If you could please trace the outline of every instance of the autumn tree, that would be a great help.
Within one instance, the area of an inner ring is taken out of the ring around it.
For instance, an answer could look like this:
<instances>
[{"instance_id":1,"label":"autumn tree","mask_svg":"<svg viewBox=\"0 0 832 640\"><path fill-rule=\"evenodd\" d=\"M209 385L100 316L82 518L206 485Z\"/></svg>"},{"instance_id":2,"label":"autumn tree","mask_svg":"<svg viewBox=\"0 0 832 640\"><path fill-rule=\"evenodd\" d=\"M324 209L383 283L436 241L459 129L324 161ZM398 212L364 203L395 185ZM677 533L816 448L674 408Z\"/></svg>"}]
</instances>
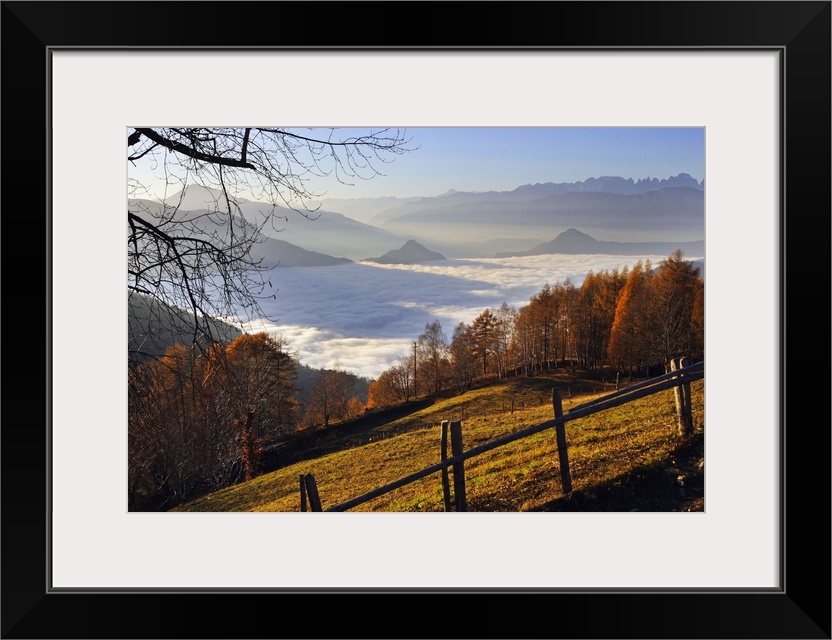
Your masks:
<instances>
[{"instance_id":1,"label":"autumn tree","mask_svg":"<svg viewBox=\"0 0 832 640\"><path fill-rule=\"evenodd\" d=\"M412 354L407 356L400 356L392 366L390 370L400 395L404 401L410 400L411 396L415 396L414 370Z\"/></svg>"},{"instance_id":2,"label":"autumn tree","mask_svg":"<svg viewBox=\"0 0 832 640\"><path fill-rule=\"evenodd\" d=\"M232 342L226 349L226 366L221 379L237 418L242 420L252 414L256 420L256 426L259 437L274 440L278 436L294 429L297 421L297 403L295 399L297 372L296 361L288 351L285 340L281 337L276 337L264 332L254 334L244 334Z\"/></svg>"},{"instance_id":3,"label":"autumn tree","mask_svg":"<svg viewBox=\"0 0 832 640\"><path fill-rule=\"evenodd\" d=\"M558 360L562 356L565 331L564 301L565 293L562 284L551 285L547 283L530 300L529 304L520 310L517 322L522 329L527 342L521 349L531 360L526 363L526 369L535 368L540 371L552 364L557 368Z\"/></svg>"},{"instance_id":4,"label":"autumn tree","mask_svg":"<svg viewBox=\"0 0 832 640\"><path fill-rule=\"evenodd\" d=\"M636 264L621 291L612 328L608 352L610 357L616 365L639 368L644 365L661 365L666 371L672 358L683 356L692 357L702 354L704 349L704 284L697 267L683 258L682 252L678 250L661 262L654 272L649 261Z\"/></svg>"},{"instance_id":5,"label":"autumn tree","mask_svg":"<svg viewBox=\"0 0 832 640\"><path fill-rule=\"evenodd\" d=\"M128 478L130 489L127 502L134 507L141 497L161 492L166 500L181 501L193 496L207 478L203 478L201 471L211 459L211 439L206 436L202 419L200 385L204 369L204 362L195 350L181 345L173 345L158 359L128 370Z\"/></svg>"},{"instance_id":6,"label":"autumn tree","mask_svg":"<svg viewBox=\"0 0 832 640\"><path fill-rule=\"evenodd\" d=\"M534 310L531 304L519 308L514 324L514 330L512 335L511 350L515 353L524 375L529 376L534 372L535 364L541 360L538 354L536 341L537 331L537 326L534 316Z\"/></svg>"},{"instance_id":7,"label":"autumn tree","mask_svg":"<svg viewBox=\"0 0 832 640\"><path fill-rule=\"evenodd\" d=\"M608 355L615 367L637 369L645 362L646 346L650 329L647 321L646 310L650 293L649 286L652 275L652 266L649 260L643 263L640 259L630 272L626 282L620 293L616 308L608 349Z\"/></svg>"},{"instance_id":8,"label":"autumn tree","mask_svg":"<svg viewBox=\"0 0 832 640\"><path fill-rule=\"evenodd\" d=\"M417 338L417 344L422 373L422 379L426 383L426 388L434 392L439 392L443 388L447 375L447 365L448 341L439 321L435 320L431 323L426 324L424 332Z\"/></svg>"},{"instance_id":9,"label":"autumn tree","mask_svg":"<svg viewBox=\"0 0 832 640\"><path fill-rule=\"evenodd\" d=\"M498 327L498 319L490 309L485 309L473 322L470 330L475 354L482 366L482 376L487 376L489 371L488 362L489 356L495 353L499 334Z\"/></svg>"},{"instance_id":10,"label":"autumn tree","mask_svg":"<svg viewBox=\"0 0 832 640\"><path fill-rule=\"evenodd\" d=\"M151 318L148 323L173 322L165 331L190 334L190 343L205 346L218 340L215 318L237 318L242 322L266 316L260 306L266 284L263 264L252 256L252 248L264 239L267 226L278 229L277 216L285 217L287 206L290 213L314 218L319 214L309 201L322 195L314 187L314 180L331 174L344 184L377 176L382 166L410 150L404 131L395 129L348 130L328 129L299 130L276 127L179 127L159 128L137 127L127 130L128 183L127 232L128 290L162 304L150 307L175 315ZM246 199L264 203L260 211L243 213L241 205ZM198 204L188 203L190 192L199 192ZM131 347L141 349L139 340Z\"/></svg>"},{"instance_id":11,"label":"autumn tree","mask_svg":"<svg viewBox=\"0 0 832 640\"><path fill-rule=\"evenodd\" d=\"M611 332L615 316L615 311L620 290L626 282L626 268L623 274L615 270L596 273L590 271L585 278L578 292L573 314L572 326L574 331L575 351L582 366L592 369L602 367L606 361Z\"/></svg>"},{"instance_id":12,"label":"autumn tree","mask_svg":"<svg viewBox=\"0 0 832 640\"><path fill-rule=\"evenodd\" d=\"M321 424L326 428L333 420L341 420L348 416L349 400L354 396L354 380L337 364L333 369L322 369L317 382L313 387L308 400L304 421L305 426Z\"/></svg>"},{"instance_id":13,"label":"autumn tree","mask_svg":"<svg viewBox=\"0 0 832 640\"><path fill-rule=\"evenodd\" d=\"M259 334L242 336L227 347L217 343L203 352L192 345L172 345L162 356L128 368L128 457L129 509L140 508L143 499L156 496L161 504L175 503L255 475L264 439L293 428L293 395L294 362L281 339Z\"/></svg>"},{"instance_id":14,"label":"autumn tree","mask_svg":"<svg viewBox=\"0 0 832 640\"><path fill-rule=\"evenodd\" d=\"M513 353L511 347L518 313L516 309L504 301L500 307L494 312L497 322L497 333L495 341L495 355L499 377L504 378L506 377L510 368L514 368L516 363L513 359Z\"/></svg>"},{"instance_id":15,"label":"autumn tree","mask_svg":"<svg viewBox=\"0 0 832 640\"><path fill-rule=\"evenodd\" d=\"M701 339L697 335L694 319L701 280L698 267L683 258L682 250L677 250L667 258L661 261L654 276L649 282L649 294L645 310L646 320L649 330L646 335L645 349L648 357L668 369L670 360L674 358L684 356L689 357L700 348Z\"/></svg>"},{"instance_id":16,"label":"autumn tree","mask_svg":"<svg viewBox=\"0 0 832 640\"><path fill-rule=\"evenodd\" d=\"M449 351L451 377L458 388L464 391L470 388L476 375L477 367L477 358L474 338L471 326L461 322L454 329Z\"/></svg>"},{"instance_id":17,"label":"autumn tree","mask_svg":"<svg viewBox=\"0 0 832 640\"><path fill-rule=\"evenodd\" d=\"M265 332L241 335L224 349L213 348L207 355L208 366L203 386L206 396L212 404L224 407L232 422L238 442L238 450L245 479L250 479L258 474L260 455L265 442L275 442L280 435L293 430L297 421L297 403L295 399L296 361L288 351L283 337L274 337Z\"/></svg>"},{"instance_id":18,"label":"autumn tree","mask_svg":"<svg viewBox=\"0 0 832 640\"><path fill-rule=\"evenodd\" d=\"M705 354L705 346L704 342L705 332L705 299L704 280L699 277L696 287L696 298L695 296L692 318L692 327L694 334L694 339L691 353L691 357L695 363L704 360Z\"/></svg>"}]
</instances>

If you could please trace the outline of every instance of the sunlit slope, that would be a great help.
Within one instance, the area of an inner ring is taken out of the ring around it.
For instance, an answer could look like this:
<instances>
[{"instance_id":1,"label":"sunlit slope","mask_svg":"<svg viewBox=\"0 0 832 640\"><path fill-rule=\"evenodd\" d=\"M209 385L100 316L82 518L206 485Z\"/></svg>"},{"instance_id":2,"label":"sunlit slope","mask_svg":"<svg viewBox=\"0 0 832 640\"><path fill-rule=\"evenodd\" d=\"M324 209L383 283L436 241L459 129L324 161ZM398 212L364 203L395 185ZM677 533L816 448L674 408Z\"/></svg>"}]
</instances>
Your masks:
<instances>
[{"instance_id":1,"label":"sunlit slope","mask_svg":"<svg viewBox=\"0 0 832 640\"><path fill-rule=\"evenodd\" d=\"M574 492L568 500L563 496L554 430L548 430L473 458L464 463L468 511L525 511L534 509L592 511L700 511L704 509L703 413L703 381L692 383L694 435L682 444L674 434L676 417L673 391L668 391L570 423L566 427ZM342 450L292 465L179 506L176 511L296 511L300 509L299 474L313 473L324 510L439 462L441 420L462 420L464 450L552 418L551 389L558 386L564 399L564 410L613 390L613 385L559 373L555 376L513 379L499 382L438 402L427 408L363 434L360 440L344 437ZM440 474L435 474L356 507L352 511L440 511L444 510Z\"/></svg>"}]
</instances>

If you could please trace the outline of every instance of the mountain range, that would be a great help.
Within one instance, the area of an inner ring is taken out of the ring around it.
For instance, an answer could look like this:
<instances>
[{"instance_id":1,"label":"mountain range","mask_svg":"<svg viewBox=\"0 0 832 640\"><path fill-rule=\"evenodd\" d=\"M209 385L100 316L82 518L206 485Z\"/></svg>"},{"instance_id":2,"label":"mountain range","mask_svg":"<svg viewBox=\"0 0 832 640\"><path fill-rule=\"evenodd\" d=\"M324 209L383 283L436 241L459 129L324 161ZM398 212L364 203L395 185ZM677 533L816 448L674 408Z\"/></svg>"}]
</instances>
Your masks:
<instances>
[{"instance_id":1,"label":"mountain range","mask_svg":"<svg viewBox=\"0 0 832 640\"><path fill-rule=\"evenodd\" d=\"M333 265L380 255L374 260L412 260L386 255L411 240L451 258L529 255L553 249L539 246L542 238L557 238L557 233L578 228L599 244L592 251L629 249L638 253L635 243L701 243L704 236L704 184L683 173L666 179L648 178L637 180L615 176L603 176L572 183L543 183L522 185L510 191L469 192L451 190L439 196L412 198L363 198L320 201L321 208L312 212L240 199L235 218L260 226L266 240L255 248L255 256L280 267ZM213 229L209 213L220 194L195 184L165 200L169 206L179 204L176 219L199 219L199 224ZM130 200L129 209L158 210L162 205L150 201ZM573 253L562 239L556 245L559 250ZM585 243L587 239L574 237L572 241ZM627 243L630 247L615 247L615 243Z\"/></svg>"},{"instance_id":2,"label":"mountain range","mask_svg":"<svg viewBox=\"0 0 832 640\"><path fill-rule=\"evenodd\" d=\"M554 230L578 227L594 232L618 236L625 240L693 240L702 238L704 227L704 192L699 188L679 186L632 194L623 194L600 191L568 191L556 194L545 188L507 192L491 192L484 194L460 193L407 203L373 216L371 223L398 235L415 236L431 242L455 238L483 242L502 237L544 237Z\"/></svg>"},{"instance_id":3,"label":"mountain range","mask_svg":"<svg viewBox=\"0 0 832 640\"><path fill-rule=\"evenodd\" d=\"M553 254L595 254L618 255L670 255L679 248L687 255L704 255L704 241L676 242L614 242L600 241L574 228L570 228L560 234L551 241L539 244L528 251L516 252L504 252L498 253L493 257L501 258Z\"/></svg>"}]
</instances>

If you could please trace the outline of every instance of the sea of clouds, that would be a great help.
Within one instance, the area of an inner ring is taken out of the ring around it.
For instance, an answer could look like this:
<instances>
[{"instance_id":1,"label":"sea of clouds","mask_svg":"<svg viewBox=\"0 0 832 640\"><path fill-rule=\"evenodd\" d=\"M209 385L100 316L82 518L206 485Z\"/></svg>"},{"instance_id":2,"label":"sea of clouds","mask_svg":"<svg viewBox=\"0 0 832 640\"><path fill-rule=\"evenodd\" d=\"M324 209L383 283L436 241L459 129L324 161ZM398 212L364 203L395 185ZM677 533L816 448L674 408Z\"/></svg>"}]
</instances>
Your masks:
<instances>
[{"instance_id":1,"label":"sea of clouds","mask_svg":"<svg viewBox=\"0 0 832 640\"><path fill-rule=\"evenodd\" d=\"M385 265L363 262L326 267L274 269L269 275L275 296L263 304L263 311L276 322L256 321L247 325L247 331L266 331L284 338L290 351L296 352L301 363L317 368L328 368L338 365L359 375L374 378L410 351L413 342L431 321L438 320L449 340L458 322L470 323L486 308L496 309L505 302L519 309L546 284L564 283L567 278L578 287L591 269L595 272L634 265L639 259L649 259L655 268L666 256L554 255L495 259L463 259L440 261L417 265Z\"/></svg>"}]
</instances>

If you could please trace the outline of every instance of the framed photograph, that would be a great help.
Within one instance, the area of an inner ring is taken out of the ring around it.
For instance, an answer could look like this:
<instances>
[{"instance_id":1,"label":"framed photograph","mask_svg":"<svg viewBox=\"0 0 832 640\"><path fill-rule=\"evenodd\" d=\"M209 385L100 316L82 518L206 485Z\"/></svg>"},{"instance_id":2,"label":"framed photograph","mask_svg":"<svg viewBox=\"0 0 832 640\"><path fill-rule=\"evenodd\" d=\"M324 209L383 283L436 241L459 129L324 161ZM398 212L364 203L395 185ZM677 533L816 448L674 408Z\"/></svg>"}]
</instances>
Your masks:
<instances>
[{"instance_id":1,"label":"framed photograph","mask_svg":"<svg viewBox=\"0 0 832 640\"><path fill-rule=\"evenodd\" d=\"M814 326L828 327L830 182L830 2L660 3L409 3L407 24L387 27L376 6L350 2L322 5L310 31L310 3L181 4L4 2L3 10L4 178L7 307L44 320L44 351L34 354L7 313L6 423L3 432L2 637L242 637L300 635L288 619L302 605L328 612L309 631L311 637L680 637L830 638L829 431L799 409L816 406L829 388ZM128 509L128 471L124 219L128 179L124 137L153 126L252 126L269 127L534 128L685 128L704 132L704 181L706 265L705 307L707 500L701 513L370 514L228 513L151 513ZM438 626L419 604L448 607L448 597L475 607L452 629ZM406 628L358 623L361 608L380 603ZM289 604L285 624L264 613ZM29 257L30 246L43 246L46 255ZM471 31L471 10L484 27Z\"/></svg>"}]
</instances>

